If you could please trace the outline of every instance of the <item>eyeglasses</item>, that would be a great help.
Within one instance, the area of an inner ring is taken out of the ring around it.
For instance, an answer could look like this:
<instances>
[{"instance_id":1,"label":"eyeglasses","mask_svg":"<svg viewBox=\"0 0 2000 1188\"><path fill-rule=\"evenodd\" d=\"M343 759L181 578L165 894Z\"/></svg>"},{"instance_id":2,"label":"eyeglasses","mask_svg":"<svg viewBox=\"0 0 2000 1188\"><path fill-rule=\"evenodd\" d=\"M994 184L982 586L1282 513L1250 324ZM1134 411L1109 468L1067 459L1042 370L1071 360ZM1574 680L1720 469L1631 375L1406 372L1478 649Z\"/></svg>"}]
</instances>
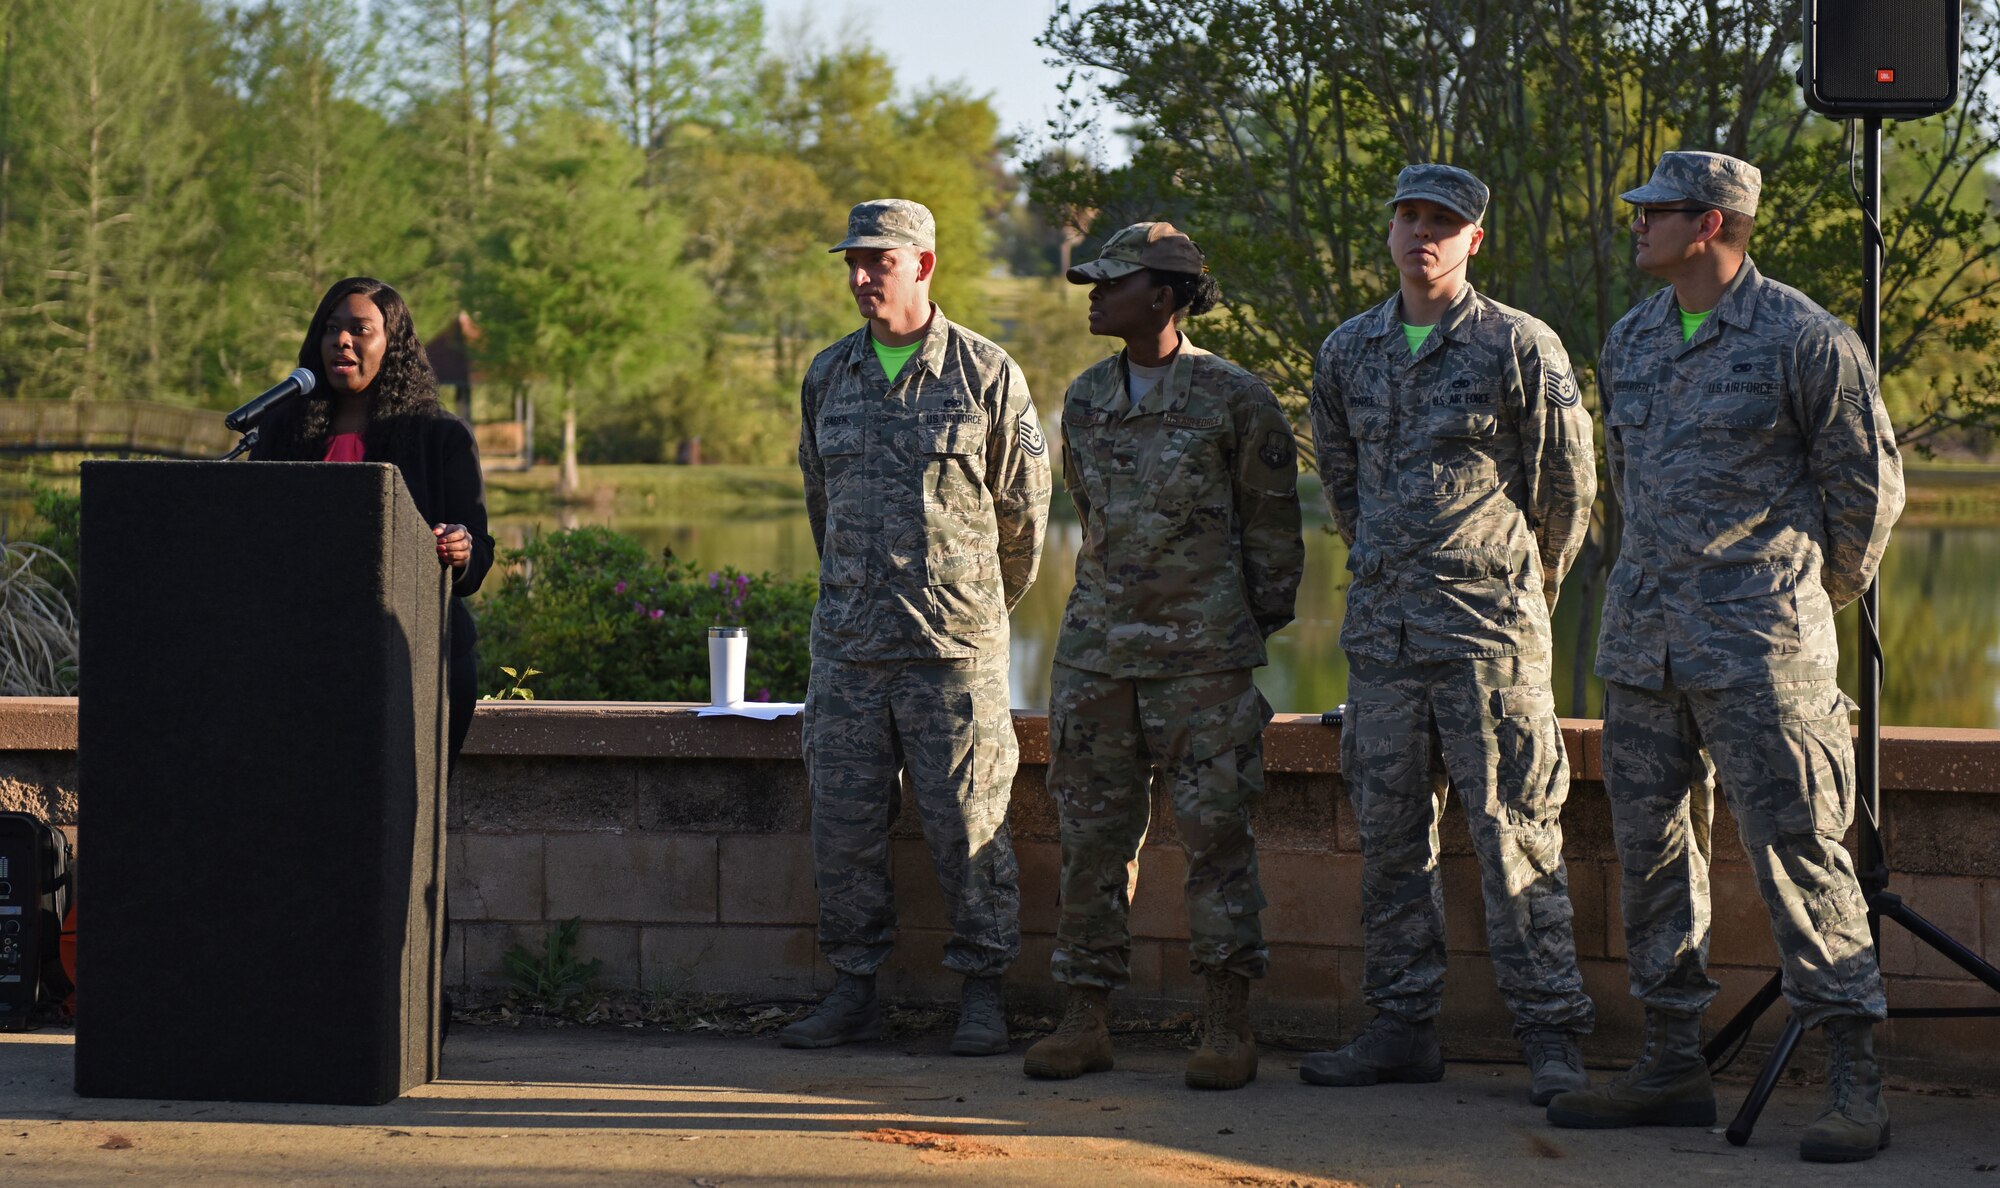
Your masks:
<instances>
[{"instance_id":1,"label":"eyeglasses","mask_svg":"<svg viewBox=\"0 0 2000 1188\"><path fill-rule=\"evenodd\" d=\"M1685 207L1677 208L1651 208L1640 207L1636 209L1631 223L1636 229L1642 231L1646 230L1652 216L1666 214L1678 214L1701 215L1714 208Z\"/></svg>"}]
</instances>

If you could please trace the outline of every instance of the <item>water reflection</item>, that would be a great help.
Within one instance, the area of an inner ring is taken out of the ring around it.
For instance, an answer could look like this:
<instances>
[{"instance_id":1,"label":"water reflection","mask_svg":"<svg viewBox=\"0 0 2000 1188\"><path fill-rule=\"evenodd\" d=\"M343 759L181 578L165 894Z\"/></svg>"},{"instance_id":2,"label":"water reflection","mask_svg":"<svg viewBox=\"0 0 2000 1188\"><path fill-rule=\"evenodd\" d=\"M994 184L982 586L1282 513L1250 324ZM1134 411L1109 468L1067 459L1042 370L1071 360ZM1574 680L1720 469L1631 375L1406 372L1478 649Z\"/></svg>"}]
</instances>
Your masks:
<instances>
[{"instance_id":1,"label":"water reflection","mask_svg":"<svg viewBox=\"0 0 2000 1188\"><path fill-rule=\"evenodd\" d=\"M2000 578L2000 526L1923 525L1899 527L1882 569L1884 651L1888 661L1882 713L1887 724L2000 729L2000 602L1993 587ZM606 522L654 550L666 548L703 566L792 575L811 574L817 564L809 525L802 511L794 515L726 518L700 514L612 518L602 513L496 521L495 532L503 544L519 546L536 528ZM1306 565L1296 621L1270 641L1271 664L1258 672L1258 685L1279 710L1305 712L1329 708L1345 699L1347 664L1337 644L1346 586L1345 546L1317 520L1307 520ZM1015 612L1011 661L1014 705L1025 708L1046 708L1054 642L1074 574L1080 527L1059 497L1039 579ZM1592 677L1579 699L1569 685L1580 597L1568 591L1558 608L1555 668L1559 713L1592 717L1602 709L1602 686ZM1842 686L1854 690L1858 607L1850 607L1839 616L1843 655Z\"/></svg>"}]
</instances>

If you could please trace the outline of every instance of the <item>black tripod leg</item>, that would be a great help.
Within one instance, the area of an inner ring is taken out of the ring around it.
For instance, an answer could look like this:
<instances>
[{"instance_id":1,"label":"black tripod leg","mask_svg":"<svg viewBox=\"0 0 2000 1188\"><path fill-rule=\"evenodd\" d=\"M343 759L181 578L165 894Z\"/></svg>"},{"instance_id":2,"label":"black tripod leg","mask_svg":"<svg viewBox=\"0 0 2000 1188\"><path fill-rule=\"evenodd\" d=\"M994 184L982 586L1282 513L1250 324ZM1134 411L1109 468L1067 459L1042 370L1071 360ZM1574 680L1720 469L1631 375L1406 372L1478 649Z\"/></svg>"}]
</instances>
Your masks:
<instances>
[{"instance_id":1,"label":"black tripod leg","mask_svg":"<svg viewBox=\"0 0 2000 1188\"><path fill-rule=\"evenodd\" d=\"M1727 1140L1734 1146L1742 1147L1747 1144L1758 1118L1805 1030L1795 1014L1789 1020L1751 1090L1726 1131Z\"/></svg>"},{"instance_id":2,"label":"black tripod leg","mask_svg":"<svg viewBox=\"0 0 2000 1188\"><path fill-rule=\"evenodd\" d=\"M1880 916L1892 920L1906 929L1917 939L1948 958L1993 989L2000 992L2000 971L1955 939L1914 911L1897 896L1885 894L1876 897L1873 905Z\"/></svg>"},{"instance_id":3,"label":"black tripod leg","mask_svg":"<svg viewBox=\"0 0 2000 1188\"><path fill-rule=\"evenodd\" d=\"M1712 1072L1717 1070L1721 1062L1726 1060L1738 1041L1747 1034L1766 1010L1779 999L1782 989L1782 974L1774 974L1769 980L1712 1038L1703 1050L1703 1059Z\"/></svg>"}]
</instances>

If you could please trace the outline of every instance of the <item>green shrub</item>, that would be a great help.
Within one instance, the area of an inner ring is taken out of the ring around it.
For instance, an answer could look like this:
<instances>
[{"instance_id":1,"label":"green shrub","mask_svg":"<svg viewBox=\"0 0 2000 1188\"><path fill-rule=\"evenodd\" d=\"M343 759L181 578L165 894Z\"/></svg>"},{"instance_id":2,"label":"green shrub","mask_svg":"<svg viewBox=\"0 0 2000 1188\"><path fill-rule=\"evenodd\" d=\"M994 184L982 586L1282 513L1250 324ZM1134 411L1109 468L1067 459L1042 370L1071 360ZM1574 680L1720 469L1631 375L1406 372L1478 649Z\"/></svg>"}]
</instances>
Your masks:
<instances>
[{"instance_id":1,"label":"green shrub","mask_svg":"<svg viewBox=\"0 0 2000 1188\"><path fill-rule=\"evenodd\" d=\"M812 580L783 581L768 574L752 577L733 570L704 571L667 553L655 561L632 539L599 526L542 534L502 559L507 567L497 587L476 603L482 663L480 689L496 689L506 684L502 667L538 669L536 695L543 699L660 701L705 701L709 699L707 626L744 625L751 631L746 688L752 700L802 701L808 676L810 622L818 588Z\"/></svg>"}]
</instances>

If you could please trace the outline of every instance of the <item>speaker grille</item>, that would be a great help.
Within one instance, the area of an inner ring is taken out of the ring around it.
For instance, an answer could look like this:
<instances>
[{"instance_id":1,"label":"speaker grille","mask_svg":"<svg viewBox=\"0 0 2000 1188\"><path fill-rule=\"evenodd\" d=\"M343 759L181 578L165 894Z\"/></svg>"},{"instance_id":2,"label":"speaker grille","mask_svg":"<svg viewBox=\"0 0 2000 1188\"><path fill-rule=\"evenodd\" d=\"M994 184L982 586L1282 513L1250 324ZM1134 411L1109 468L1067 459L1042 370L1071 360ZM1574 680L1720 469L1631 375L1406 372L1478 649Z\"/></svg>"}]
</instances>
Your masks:
<instances>
[{"instance_id":1,"label":"speaker grille","mask_svg":"<svg viewBox=\"0 0 2000 1188\"><path fill-rule=\"evenodd\" d=\"M1958 5L1954 0L1821 0L1811 6L1815 13L1814 73L1820 98L1831 103L1890 103L1923 105L1948 101L1955 91Z\"/></svg>"}]
</instances>

